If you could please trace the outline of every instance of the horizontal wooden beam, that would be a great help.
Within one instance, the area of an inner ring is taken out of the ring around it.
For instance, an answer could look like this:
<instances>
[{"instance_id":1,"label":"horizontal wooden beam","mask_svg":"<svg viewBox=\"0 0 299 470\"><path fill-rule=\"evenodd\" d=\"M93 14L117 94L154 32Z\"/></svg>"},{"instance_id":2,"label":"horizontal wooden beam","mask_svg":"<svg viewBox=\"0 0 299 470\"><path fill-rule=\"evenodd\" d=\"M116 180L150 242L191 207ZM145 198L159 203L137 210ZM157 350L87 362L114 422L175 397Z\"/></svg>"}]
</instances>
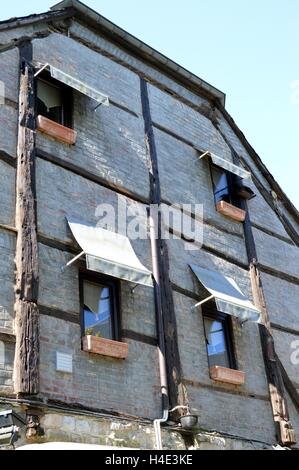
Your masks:
<instances>
[{"instance_id":1,"label":"horizontal wooden beam","mask_svg":"<svg viewBox=\"0 0 299 470\"><path fill-rule=\"evenodd\" d=\"M154 346L157 346L158 343L157 338L142 334L131 330L126 329L122 329L124 330L121 330L121 336L124 338L129 339L146 344Z\"/></svg>"},{"instance_id":2,"label":"horizontal wooden beam","mask_svg":"<svg viewBox=\"0 0 299 470\"><path fill-rule=\"evenodd\" d=\"M35 24L40 25L46 23L51 23L54 21L60 21L67 18L71 18L75 14L76 10L73 8L66 8L62 10L47 12L48 13L35 14L23 17L17 18L13 18L0 22L0 32L5 31L11 30L16 28L30 26Z\"/></svg>"},{"instance_id":3,"label":"horizontal wooden beam","mask_svg":"<svg viewBox=\"0 0 299 470\"><path fill-rule=\"evenodd\" d=\"M46 246L65 252L76 255L80 253L82 250L76 248L75 245L67 242L64 242L54 238L46 236L45 234L39 233L38 234L38 242Z\"/></svg>"},{"instance_id":4,"label":"horizontal wooden beam","mask_svg":"<svg viewBox=\"0 0 299 470\"><path fill-rule=\"evenodd\" d=\"M6 163L14 168L18 167L17 166L17 159L14 157L13 157L3 150L0 150L0 160Z\"/></svg>"},{"instance_id":5,"label":"horizontal wooden beam","mask_svg":"<svg viewBox=\"0 0 299 470\"><path fill-rule=\"evenodd\" d=\"M183 380L183 381L185 385L190 386L201 389L206 389L227 394L242 396L248 398L256 399L265 401L269 401L269 394L265 395L257 394L254 392L249 392L242 390L236 390L236 388L231 388L230 389L228 385L218 386L220 385L209 384L197 381L186 379Z\"/></svg>"},{"instance_id":6,"label":"horizontal wooden beam","mask_svg":"<svg viewBox=\"0 0 299 470\"><path fill-rule=\"evenodd\" d=\"M297 285L299 285L299 278L295 276L289 274L275 269L273 268L260 263L258 263L258 266L261 272L265 273L290 283Z\"/></svg>"},{"instance_id":7,"label":"horizontal wooden beam","mask_svg":"<svg viewBox=\"0 0 299 470\"><path fill-rule=\"evenodd\" d=\"M296 330L292 328L287 327L274 323L271 322L271 327L275 330L282 331L282 332L294 335L298 335L299 337L299 330Z\"/></svg>"},{"instance_id":8,"label":"horizontal wooden beam","mask_svg":"<svg viewBox=\"0 0 299 470\"><path fill-rule=\"evenodd\" d=\"M18 231L17 230L16 228L9 225L1 224L0 225L0 230L2 230L10 232L15 234L16 235Z\"/></svg>"},{"instance_id":9,"label":"horizontal wooden beam","mask_svg":"<svg viewBox=\"0 0 299 470\"><path fill-rule=\"evenodd\" d=\"M295 246L295 244L291 239L272 231L267 228L255 223L251 222L252 227L269 235L280 240L293 246Z\"/></svg>"},{"instance_id":10,"label":"horizontal wooden beam","mask_svg":"<svg viewBox=\"0 0 299 470\"><path fill-rule=\"evenodd\" d=\"M5 343L15 343L16 341L16 337L12 329L1 327L0 328L0 341L2 341Z\"/></svg>"},{"instance_id":11,"label":"horizontal wooden beam","mask_svg":"<svg viewBox=\"0 0 299 470\"><path fill-rule=\"evenodd\" d=\"M72 323L80 325L80 320L79 313L65 311L55 308L38 304L40 314L43 315L55 318Z\"/></svg>"}]
</instances>

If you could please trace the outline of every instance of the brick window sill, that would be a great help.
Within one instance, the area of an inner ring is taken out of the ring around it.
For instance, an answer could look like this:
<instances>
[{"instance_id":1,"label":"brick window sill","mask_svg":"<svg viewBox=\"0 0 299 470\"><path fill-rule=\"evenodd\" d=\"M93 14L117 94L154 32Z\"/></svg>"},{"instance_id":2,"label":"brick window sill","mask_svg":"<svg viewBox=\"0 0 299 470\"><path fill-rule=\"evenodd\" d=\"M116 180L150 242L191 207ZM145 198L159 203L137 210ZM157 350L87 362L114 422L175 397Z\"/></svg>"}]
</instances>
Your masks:
<instances>
[{"instance_id":1,"label":"brick window sill","mask_svg":"<svg viewBox=\"0 0 299 470\"><path fill-rule=\"evenodd\" d=\"M214 366L210 368L210 376L213 381L226 383L234 385L243 385L245 382L245 373L241 371L228 368L220 366Z\"/></svg>"},{"instance_id":2,"label":"brick window sill","mask_svg":"<svg viewBox=\"0 0 299 470\"><path fill-rule=\"evenodd\" d=\"M243 210L224 201L219 201L216 205L216 211L229 218L239 222L244 222L246 216L246 212Z\"/></svg>"},{"instance_id":3,"label":"brick window sill","mask_svg":"<svg viewBox=\"0 0 299 470\"><path fill-rule=\"evenodd\" d=\"M49 119L43 116L39 115L37 118L37 130L59 141L69 145L74 145L76 142L77 132L72 129L68 128Z\"/></svg>"},{"instance_id":4,"label":"brick window sill","mask_svg":"<svg viewBox=\"0 0 299 470\"><path fill-rule=\"evenodd\" d=\"M89 335L83 337L83 351L90 353L121 359L126 359L128 355L128 344L123 342L114 341L109 339L96 337Z\"/></svg>"}]
</instances>

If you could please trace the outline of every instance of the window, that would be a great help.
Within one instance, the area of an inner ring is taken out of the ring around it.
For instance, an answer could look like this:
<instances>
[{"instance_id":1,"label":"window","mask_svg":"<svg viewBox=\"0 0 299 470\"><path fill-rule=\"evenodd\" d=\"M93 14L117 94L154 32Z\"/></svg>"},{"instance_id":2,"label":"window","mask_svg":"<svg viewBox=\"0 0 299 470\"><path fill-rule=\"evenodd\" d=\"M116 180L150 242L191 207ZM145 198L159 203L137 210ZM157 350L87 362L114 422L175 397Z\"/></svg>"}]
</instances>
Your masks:
<instances>
[{"instance_id":1,"label":"window","mask_svg":"<svg viewBox=\"0 0 299 470\"><path fill-rule=\"evenodd\" d=\"M109 280L95 276L81 276L80 280L81 302L82 315L81 322L83 336L94 336L100 338L104 338L119 341L119 327L117 307L118 305L117 299L118 291L117 284Z\"/></svg>"},{"instance_id":2,"label":"window","mask_svg":"<svg viewBox=\"0 0 299 470\"><path fill-rule=\"evenodd\" d=\"M240 206L240 202L238 197L236 197L235 192L235 188L237 183L237 179L235 175L216 166L212 165L211 169L215 200L216 204L221 201L224 201L238 207Z\"/></svg>"},{"instance_id":3,"label":"window","mask_svg":"<svg viewBox=\"0 0 299 470\"><path fill-rule=\"evenodd\" d=\"M209 367L220 366L232 369L236 369L236 364L234 355L230 321L229 316L216 312L212 312L206 311L203 316L206 344L208 357Z\"/></svg>"},{"instance_id":4,"label":"window","mask_svg":"<svg viewBox=\"0 0 299 470\"><path fill-rule=\"evenodd\" d=\"M72 106L72 89L58 81L53 79L46 74L42 74L37 78L36 93L37 98L36 103L36 113L68 128L72 128L72 114L71 110Z\"/></svg>"},{"instance_id":5,"label":"window","mask_svg":"<svg viewBox=\"0 0 299 470\"><path fill-rule=\"evenodd\" d=\"M248 186L244 185L242 181L239 177L232 173L214 165L212 165L211 168L212 179L214 190L215 204L219 203L220 201L224 201L236 207L241 207L241 199L252 199L255 195L254 193Z\"/></svg>"}]
</instances>

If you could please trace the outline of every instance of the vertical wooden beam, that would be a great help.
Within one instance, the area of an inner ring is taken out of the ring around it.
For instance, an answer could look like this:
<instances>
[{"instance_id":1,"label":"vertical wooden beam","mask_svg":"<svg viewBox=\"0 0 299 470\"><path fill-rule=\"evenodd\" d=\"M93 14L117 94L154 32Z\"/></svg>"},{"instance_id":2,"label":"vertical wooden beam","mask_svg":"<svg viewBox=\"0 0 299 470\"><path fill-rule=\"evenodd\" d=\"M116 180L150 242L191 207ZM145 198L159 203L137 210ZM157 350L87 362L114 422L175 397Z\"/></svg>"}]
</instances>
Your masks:
<instances>
[{"instance_id":1,"label":"vertical wooden beam","mask_svg":"<svg viewBox=\"0 0 299 470\"><path fill-rule=\"evenodd\" d=\"M32 58L32 43L28 41L19 45L20 60L19 124L18 129L17 164L16 193L16 226L17 230L16 259L16 284L15 321L16 345L14 379L15 393L20 394L37 394L39 390L39 319L37 303L38 293L38 252L36 218L35 164L35 111L34 71L31 64Z\"/></svg>"},{"instance_id":2,"label":"vertical wooden beam","mask_svg":"<svg viewBox=\"0 0 299 470\"><path fill-rule=\"evenodd\" d=\"M159 281L160 285L159 293L163 316L163 320L165 339L165 351L167 367L167 376L170 407L172 408L178 405L186 405L182 376L182 372L178 344L177 329L172 290L169 275L169 260L167 246L165 240L161 238L161 215L159 215L158 222L158 233L157 248L160 277ZM149 165L150 189L150 203L154 205L160 206L161 202L161 192L158 165L158 160L154 134L151 116L147 82L141 77L141 97L145 131L145 136ZM178 414L182 414L180 409Z\"/></svg>"},{"instance_id":3,"label":"vertical wooden beam","mask_svg":"<svg viewBox=\"0 0 299 470\"><path fill-rule=\"evenodd\" d=\"M243 208L246 212L246 218L244 222L244 231L249 267L253 296L255 305L262 311L262 324L259 325L259 329L262 349L265 367L268 383L273 416L277 437L281 445L291 445L296 443L296 438L294 430L290 421L286 397L278 359L276 353L269 315L267 308L259 269L257 253L247 202L243 201ZM237 153L232 149L233 158L235 164L240 164L240 159Z\"/></svg>"}]
</instances>

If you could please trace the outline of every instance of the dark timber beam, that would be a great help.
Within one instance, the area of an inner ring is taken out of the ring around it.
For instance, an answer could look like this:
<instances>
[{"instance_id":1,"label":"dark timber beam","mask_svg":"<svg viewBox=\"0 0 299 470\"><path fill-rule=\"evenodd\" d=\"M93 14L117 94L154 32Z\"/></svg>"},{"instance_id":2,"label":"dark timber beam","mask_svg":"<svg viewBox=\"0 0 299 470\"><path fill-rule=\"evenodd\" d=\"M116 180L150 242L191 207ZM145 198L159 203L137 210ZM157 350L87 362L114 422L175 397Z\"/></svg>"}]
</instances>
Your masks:
<instances>
[{"instance_id":1,"label":"dark timber beam","mask_svg":"<svg viewBox=\"0 0 299 470\"><path fill-rule=\"evenodd\" d=\"M32 59L32 44L28 41L20 45L20 82L19 115L17 161L16 200L16 229L18 230L16 250L16 291L15 314L16 346L14 379L15 393L28 395L37 394L39 390L39 317L37 303L39 278L38 271L38 249L36 223L35 165L35 125L34 106L35 102L34 83L34 71L31 65Z\"/></svg>"},{"instance_id":2,"label":"dark timber beam","mask_svg":"<svg viewBox=\"0 0 299 470\"><path fill-rule=\"evenodd\" d=\"M162 310L165 341L165 352L167 368L167 378L170 407L174 407L178 405L186 405L180 358L178 344L177 329L171 284L169 277L169 260L167 246L165 240L161 240L161 218L159 218L158 236L157 245L157 260L160 272L159 281L159 290L155 284L156 296L158 295ZM150 202L154 205L161 205L161 192L158 165L158 161L149 101L147 82L141 77L141 97L145 131L145 138L149 162L150 190Z\"/></svg>"},{"instance_id":3,"label":"dark timber beam","mask_svg":"<svg viewBox=\"0 0 299 470\"><path fill-rule=\"evenodd\" d=\"M273 416L277 437L281 445L288 446L296 443L296 436L292 425L290 421L283 381L275 350L274 339L272 333L269 315L266 304L258 263L257 252L251 223L248 209L247 202L243 200L243 208L246 212L246 218L244 224L245 241L246 245L253 296L255 305L262 311L262 324L259 325L260 338L268 384ZM232 153L235 164L239 164L240 160L238 155L233 149Z\"/></svg>"}]
</instances>

